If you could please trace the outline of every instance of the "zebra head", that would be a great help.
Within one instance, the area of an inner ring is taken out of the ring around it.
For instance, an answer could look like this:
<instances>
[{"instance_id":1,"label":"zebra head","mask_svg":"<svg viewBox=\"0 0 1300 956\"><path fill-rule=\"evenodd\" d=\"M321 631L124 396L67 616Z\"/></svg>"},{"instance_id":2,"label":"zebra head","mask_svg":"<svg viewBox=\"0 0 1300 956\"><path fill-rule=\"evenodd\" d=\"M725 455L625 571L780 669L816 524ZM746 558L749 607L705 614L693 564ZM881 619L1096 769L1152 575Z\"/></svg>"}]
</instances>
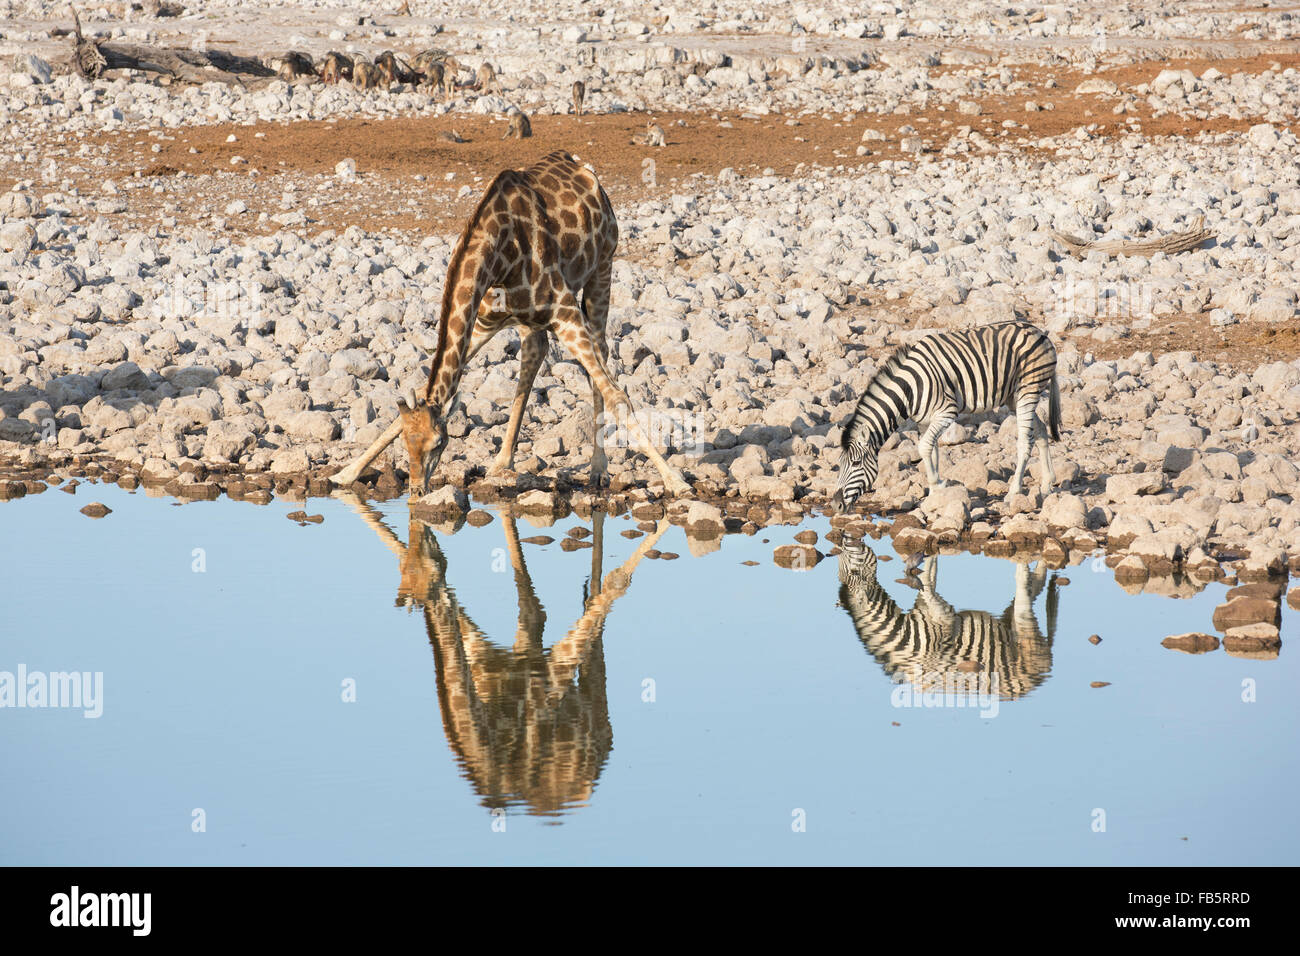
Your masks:
<instances>
[{"instance_id":1,"label":"zebra head","mask_svg":"<svg viewBox=\"0 0 1300 956\"><path fill-rule=\"evenodd\" d=\"M877 448L872 442L864 444L851 439L846 431L840 463L840 485L832 500L832 504L838 513L843 514L851 510L857 499L872 487L878 473Z\"/></svg>"},{"instance_id":2,"label":"zebra head","mask_svg":"<svg viewBox=\"0 0 1300 956\"><path fill-rule=\"evenodd\" d=\"M873 550L861 542L845 538L841 542L841 552L839 558L839 579L847 594L851 595L877 584L876 578L877 568L877 558Z\"/></svg>"}]
</instances>

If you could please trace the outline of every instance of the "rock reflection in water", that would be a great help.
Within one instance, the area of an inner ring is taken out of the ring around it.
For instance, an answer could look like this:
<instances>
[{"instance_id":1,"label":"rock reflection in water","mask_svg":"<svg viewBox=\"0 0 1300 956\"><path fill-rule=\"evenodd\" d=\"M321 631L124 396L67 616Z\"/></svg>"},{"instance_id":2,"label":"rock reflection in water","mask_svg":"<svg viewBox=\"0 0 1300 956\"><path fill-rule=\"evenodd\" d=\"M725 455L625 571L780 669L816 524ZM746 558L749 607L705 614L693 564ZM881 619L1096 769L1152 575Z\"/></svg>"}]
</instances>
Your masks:
<instances>
[{"instance_id":1,"label":"rock reflection in water","mask_svg":"<svg viewBox=\"0 0 1300 956\"><path fill-rule=\"evenodd\" d=\"M407 546L388 528L375 510L354 497L344 496L401 560L401 576L396 605L422 609L435 661L438 698L449 745L485 807L493 809L522 805L533 815L556 816L589 800L612 747L602 640L606 618L616 600L626 592L637 564L671 526L665 519L625 563L602 578L603 512L593 513L592 572L584 588L584 612L563 638L547 650L542 642L547 615L535 592L513 516L502 514L508 558L512 569L518 605L518 626L511 646L495 643L479 629L460 602L448 579L448 561L430 524L411 517Z\"/></svg>"},{"instance_id":2,"label":"rock reflection in water","mask_svg":"<svg viewBox=\"0 0 1300 956\"><path fill-rule=\"evenodd\" d=\"M916 691L996 695L1004 701L1024 697L1047 680L1051 669L1058 596L1056 576L1040 560L1032 570L1028 561L1015 564L1013 601L999 617L983 611L956 610L937 593L938 555L928 557L919 572L909 575L906 582L918 591L913 609L904 613L877 580L877 557L869 547L846 541L840 557L840 605L848 611L862 645L896 683L909 683ZM1033 603L1046 585L1048 633L1044 637L1033 611Z\"/></svg>"}]
</instances>

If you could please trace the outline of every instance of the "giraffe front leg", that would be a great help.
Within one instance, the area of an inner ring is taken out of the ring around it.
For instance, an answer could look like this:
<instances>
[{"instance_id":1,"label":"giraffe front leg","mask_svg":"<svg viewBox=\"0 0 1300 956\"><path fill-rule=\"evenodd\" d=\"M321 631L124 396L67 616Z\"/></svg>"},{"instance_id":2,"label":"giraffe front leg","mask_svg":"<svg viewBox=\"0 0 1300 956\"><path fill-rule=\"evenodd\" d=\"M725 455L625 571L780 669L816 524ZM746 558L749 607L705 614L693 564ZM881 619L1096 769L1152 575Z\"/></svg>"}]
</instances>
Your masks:
<instances>
[{"instance_id":1,"label":"giraffe front leg","mask_svg":"<svg viewBox=\"0 0 1300 956\"><path fill-rule=\"evenodd\" d=\"M520 348L520 375L505 438L501 449L488 471L488 476L498 476L511 470L523 416L537 374L544 360L549 344L549 335L544 329L529 333L524 339Z\"/></svg>"},{"instance_id":2,"label":"giraffe front leg","mask_svg":"<svg viewBox=\"0 0 1300 956\"><path fill-rule=\"evenodd\" d=\"M608 466L602 433L605 429L603 423L605 407L604 397L592 381L593 423L593 449L590 467L589 485L593 488L603 488L608 486Z\"/></svg>"},{"instance_id":3,"label":"giraffe front leg","mask_svg":"<svg viewBox=\"0 0 1300 956\"><path fill-rule=\"evenodd\" d=\"M630 432L639 450L649 458L658 471L669 493L682 498L692 493L690 487L679 473L672 468L649 440L637 421L631 401L614 383L597 348L584 324L579 321L564 326L559 334L591 379L594 390L599 391L607 408L614 411L625 405Z\"/></svg>"},{"instance_id":4,"label":"giraffe front leg","mask_svg":"<svg viewBox=\"0 0 1300 956\"><path fill-rule=\"evenodd\" d=\"M597 352L608 370L609 366L609 348L606 336L612 275L612 257L604 256L598 261L595 271L583 290L581 308L588 334L597 348ZM592 387L593 427L593 446L589 482L594 489L608 486L608 466L602 433L605 429L603 421L605 410L604 396L589 377Z\"/></svg>"}]
</instances>

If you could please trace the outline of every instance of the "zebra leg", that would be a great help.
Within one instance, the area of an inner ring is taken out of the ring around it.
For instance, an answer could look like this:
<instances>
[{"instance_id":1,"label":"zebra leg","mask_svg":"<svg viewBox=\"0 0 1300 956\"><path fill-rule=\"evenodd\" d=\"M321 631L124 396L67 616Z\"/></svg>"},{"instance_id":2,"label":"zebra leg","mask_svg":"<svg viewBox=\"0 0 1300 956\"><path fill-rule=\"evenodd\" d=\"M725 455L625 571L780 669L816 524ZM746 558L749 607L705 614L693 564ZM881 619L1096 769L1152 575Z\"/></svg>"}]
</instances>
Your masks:
<instances>
[{"instance_id":1,"label":"zebra leg","mask_svg":"<svg viewBox=\"0 0 1300 956\"><path fill-rule=\"evenodd\" d=\"M1033 608L1033 604L1045 585L1047 574L1046 561L1038 560L1031 569L1029 562L1018 562L1016 568L1015 581L1016 587L1012 615L1015 636L1020 643L1041 640L1041 633Z\"/></svg>"},{"instance_id":2,"label":"zebra leg","mask_svg":"<svg viewBox=\"0 0 1300 956\"><path fill-rule=\"evenodd\" d=\"M941 597L936 590L937 580L937 555L932 555L926 558L926 566L920 577L920 589L912 613L919 613L930 626L929 629L933 637L939 640L946 640L960 631L960 618L954 607Z\"/></svg>"},{"instance_id":3,"label":"zebra leg","mask_svg":"<svg viewBox=\"0 0 1300 956\"><path fill-rule=\"evenodd\" d=\"M1019 626L1033 619L1033 602L1035 593L1032 588L1032 573L1029 561L1016 563L1015 580L1015 592L1013 606L1013 618Z\"/></svg>"},{"instance_id":4,"label":"zebra leg","mask_svg":"<svg viewBox=\"0 0 1300 956\"><path fill-rule=\"evenodd\" d=\"M941 408L935 412L923 427L918 449L927 474L929 490L945 487L947 483L939 478L939 455L937 443L939 437L943 432L955 419L955 409Z\"/></svg>"},{"instance_id":5,"label":"zebra leg","mask_svg":"<svg viewBox=\"0 0 1300 956\"><path fill-rule=\"evenodd\" d=\"M1023 477L1029 457L1033 424L1036 419L1034 408L1036 401L1036 395L1032 400L1024 398L1017 404L1017 461L1014 473L1008 488L1007 497L1021 494L1023 490Z\"/></svg>"},{"instance_id":6,"label":"zebra leg","mask_svg":"<svg viewBox=\"0 0 1300 956\"><path fill-rule=\"evenodd\" d=\"M1035 412L1034 421L1036 437L1042 470L1040 481L1041 492L1045 495L1050 493L1055 484L1056 478L1051 461L1050 449L1047 431L1045 425Z\"/></svg>"},{"instance_id":7,"label":"zebra leg","mask_svg":"<svg viewBox=\"0 0 1300 956\"><path fill-rule=\"evenodd\" d=\"M920 576L925 589L932 594L936 593L937 585L937 555L927 557L925 564Z\"/></svg>"}]
</instances>

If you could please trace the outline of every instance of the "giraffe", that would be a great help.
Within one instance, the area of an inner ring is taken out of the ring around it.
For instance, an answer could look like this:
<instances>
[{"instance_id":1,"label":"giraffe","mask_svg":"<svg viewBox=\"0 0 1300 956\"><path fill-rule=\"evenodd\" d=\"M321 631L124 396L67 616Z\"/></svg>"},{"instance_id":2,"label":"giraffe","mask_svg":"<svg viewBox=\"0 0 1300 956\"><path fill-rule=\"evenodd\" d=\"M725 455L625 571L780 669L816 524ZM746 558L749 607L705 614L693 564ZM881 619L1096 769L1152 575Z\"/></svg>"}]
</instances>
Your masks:
<instances>
[{"instance_id":1,"label":"giraffe","mask_svg":"<svg viewBox=\"0 0 1300 956\"><path fill-rule=\"evenodd\" d=\"M435 662L438 700L449 745L485 807L497 808L522 801L533 815L555 815L588 801L613 745L605 685L603 643L605 622L616 600L628 590L636 567L672 524L665 517L622 566L603 576L603 512L593 512L592 566L582 614L565 636L547 648L543 642L546 616L527 568L514 517L502 514L506 545L517 591L518 623L512 647L493 642L474 623L447 582L448 561L428 524L411 518L406 545L384 522L376 510L348 491L340 493L402 563L396 605L422 611Z\"/></svg>"},{"instance_id":2,"label":"giraffe","mask_svg":"<svg viewBox=\"0 0 1300 956\"><path fill-rule=\"evenodd\" d=\"M559 339L585 370L592 385L593 445L590 480L597 487L605 481L607 463L599 426L605 409L626 406L630 436L658 470L670 495L689 495L689 485L651 444L636 419L629 399L615 382L608 366L609 348L605 336L618 225L610 201L594 175L565 152L557 150L525 171L504 170L492 181L466 225L450 261L445 281L437 345L423 399L399 402L399 417L362 455L330 479L337 485L351 485L399 434L404 436L410 458L411 494L424 494L448 442L446 421L453 409L464 367L497 332L512 325L521 328L520 374L503 445L488 474L500 475L511 468L523 414L552 335Z\"/></svg>"}]
</instances>

